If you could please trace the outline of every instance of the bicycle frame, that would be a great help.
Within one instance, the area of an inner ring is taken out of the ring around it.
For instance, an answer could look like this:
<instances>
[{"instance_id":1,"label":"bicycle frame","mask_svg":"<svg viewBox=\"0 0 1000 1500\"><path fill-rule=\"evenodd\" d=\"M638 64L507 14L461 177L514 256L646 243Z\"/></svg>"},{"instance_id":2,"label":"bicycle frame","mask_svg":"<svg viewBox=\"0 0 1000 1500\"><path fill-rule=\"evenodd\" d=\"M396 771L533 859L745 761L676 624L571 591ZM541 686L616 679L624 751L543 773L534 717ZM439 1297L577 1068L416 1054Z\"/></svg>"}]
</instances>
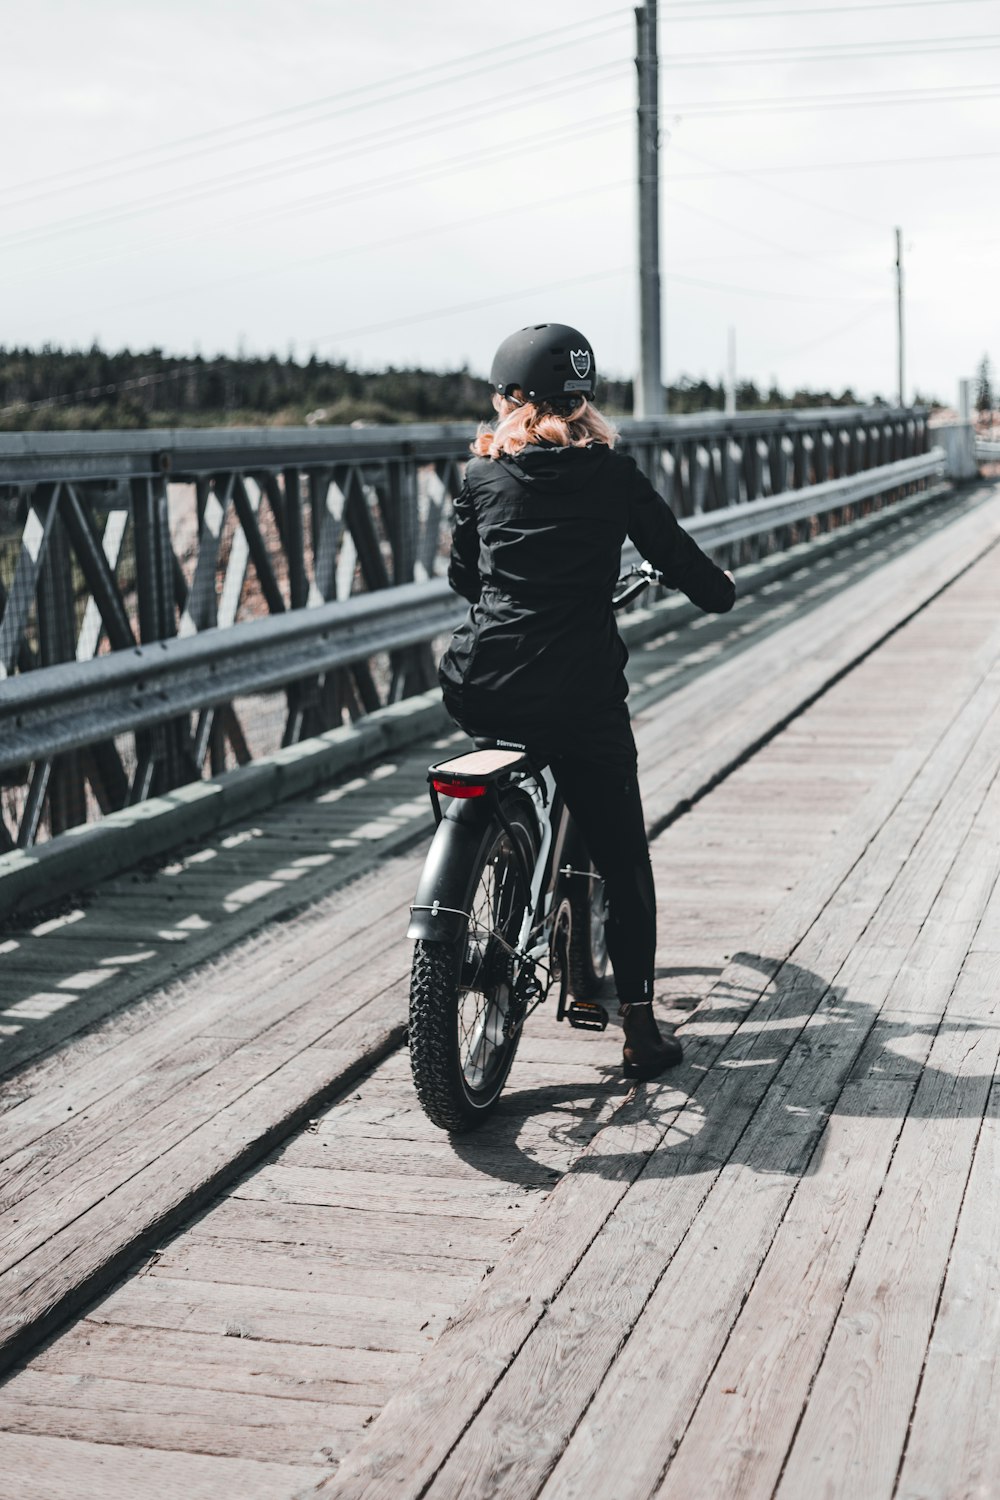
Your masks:
<instances>
[{"instance_id":1,"label":"bicycle frame","mask_svg":"<svg viewBox=\"0 0 1000 1500\"><path fill-rule=\"evenodd\" d=\"M568 939L572 917L568 879L595 879L590 870L572 868L566 857L572 850L572 821L549 767L532 765L515 771L509 781L467 801L464 797L442 809L431 768L429 774L438 830L411 913L408 936L444 944L467 942L475 918L468 901L462 901L448 882L464 860L472 862L464 868L478 868L482 838L490 839L498 823L509 835L529 899L514 943L492 934L520 965L516 987L519 999L518 1027L548 997L558 976L559 988L557 1019L568 1018L573 1025L604 1029L607 1014L596 1003L567 1005ZM503 807L530 801L538 834L538 851L531 869Z\"/></svg>"}]
</instances>

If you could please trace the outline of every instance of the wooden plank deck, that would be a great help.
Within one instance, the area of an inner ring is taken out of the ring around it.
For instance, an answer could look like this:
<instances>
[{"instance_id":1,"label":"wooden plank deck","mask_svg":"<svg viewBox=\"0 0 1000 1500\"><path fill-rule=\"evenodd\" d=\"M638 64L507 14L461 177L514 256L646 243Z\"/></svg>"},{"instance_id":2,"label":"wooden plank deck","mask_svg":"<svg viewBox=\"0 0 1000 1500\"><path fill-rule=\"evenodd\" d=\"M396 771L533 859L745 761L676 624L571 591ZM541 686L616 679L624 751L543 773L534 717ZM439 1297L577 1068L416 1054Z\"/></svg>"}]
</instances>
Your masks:
<instances>
[{"instance_id":1,"label":"wooden plank deck","mask_svg":"<svg viewBox=\"0 0 1000 1500\"><path fill-rule=\"evenodd\" d=\"M980 567L978 599L965 623L978 629L980 679L946 728L931 719L768 922L720 978L685 1030L696 1043L684 1072L617 1114L555 1189L490 1283L440 1339L414 1384L395 1397L343 1465L331 1490L338 1495L697 1496L892 1496L948 1496L987 1494L992 1425L971 1379L954 1392L945 1374L950 1357L994 1384L1000 1344L970 1313L970 1297L988 1297L983 1248L970 1265L970 1225L997 1215L996 1187L977 1172L980 1200L966 1190L989 1127L1000 1032L997 1025L1000 717L1000 637L995 624L1000 564ZM922 619L935 627L910 665L936 659L938 671L923 680L940 692L947 677L943 601ZM839 705L866 673L887 667L918 621L827 697L825 708ZM875 699L894 710L891 672ZM947 1442L953 1412L965 1443ZM952 1247L963 1244L966 1258L956 1273ZM967 653L970 634L961 628L955 644ZM765 767L785 737L760 753ZM973 1293L970 1266L984 1276ZM680 827L697 828L700 808ZM795 727L807 732L814 708Z\"/></svg>"},{"instance_id":2,"label":"wooden plank deck","mask_svg":"<svg viewBox=\"0 0 1000 1500\"><path fill-rule=\"evenodd\" d=\"M8 1179L0 1203L0 1355L9 1359L127 1265L139 1245L151 1246L189 1211L303 1121L402 1035L410 951L402 933L422 854L391 856L399 836L409 840L427 826L423 773L433 745L328 791L281 808L171 862L154 874L110 881L85 905L4 944L8 1078L0 1093L0 1155ZM775 594L747 598L732 615L700 626L703 662L680 630L637 651L637 714L650 824L667 822L808 696L816 693L969 564L1000 534L1000 503L986 490L935 513L898 522L881 536L878 570L866 535L816 574L805 566ZM180 944L220 945L220 932L240 937L258 900L261 912L291 882L305 904L163 990L158 987ZM305 897L336 880L340 853L355 872L361 843L368 873L317 901ZM796 649L789 653L780 629L796 606ZM122 938L141 944L131 967L122 958ZM877 570L878 588L874 607L865 589ZM670 734L663 732L663 693L668 695ZM726 640L735 654L711 666ZM145 986L141 1004L125 1003Z\"/></svg>"},{"instance_id":3,"label":"wooden plank deck","mask_svg":"<svg viewBox=\"0 0 1000 1500\"><path fill-rule=\"evenodd\" d=\"M0 1393L0 1455L12 1493L50 1497L111 1493L300 1495L326 1479L334 1495L737 1494L858 1495L857 1466L884 1464L882 1381L893 1398L886 1428L908 1416L931 1329L909 1325L908 1273L933 1315L954 1234L960 1281L937 1315L920 1400L950 1399L949 1356L981 1331L967 1304L983 1256L975 1225L961 1233L971 1152L996 1150L982 1119L993 1071L990 980L997 968L995 772L1000 728L995 609L1000 573L996 548L679 820L653 846L661 908L660 999L691 1039L687 1064L661 1084L626 1093L616 1035L580 1036L535 1015L494 1129L453 1143L427 1125L414 1102L404 1053L396 1052L9 1380ZM0 1118L21 1132L14 1199L1 1220L12 1242L31 1200L76 1211L128 1167L121 1185L66 1224L69 1274L116 1229L117 1205L189 1180L212 1149L233 1151L259 1111L254 1065L329 1069L337 991L353 985L402 1005L394 948L371 960L377 914L405 909L413 859L388 862L354 902L345 891L244 960L261 980L249 1001L226 960L191 994L35 1063L40 1088ZM667 757L687 754L680 692L640 716L640 732ZM230 1075L233 1116L199 1140L186 1111ZM915 1496L941 1460L915 1427L902 1472ZM801 1413L837 1413L817 1474ZM993 1429L971 1410L963 1428L971 1464L988 1462ZM808 646L828 670L841 644L832 624ZM862 597L835 587L844 635ZM942 1163L943 1186L919 1176L923 1150ZM96 1131L60 1128L70 1099ZM916 571L901 570L895 607L912 602ZM905 1344L891 1373L881 1369L884 1340ZM748 649L749 691L771 692ZM937 1260L923 1264L928 1225L935 1229ZM885 1297L887 1260L900 1284L895 1302ZM789 648L774 636L770 672ZM826 1380L823 1406L808 1390ZM892 1246L913 1242L898 1264Z\"/></svg>"}]
</instances>

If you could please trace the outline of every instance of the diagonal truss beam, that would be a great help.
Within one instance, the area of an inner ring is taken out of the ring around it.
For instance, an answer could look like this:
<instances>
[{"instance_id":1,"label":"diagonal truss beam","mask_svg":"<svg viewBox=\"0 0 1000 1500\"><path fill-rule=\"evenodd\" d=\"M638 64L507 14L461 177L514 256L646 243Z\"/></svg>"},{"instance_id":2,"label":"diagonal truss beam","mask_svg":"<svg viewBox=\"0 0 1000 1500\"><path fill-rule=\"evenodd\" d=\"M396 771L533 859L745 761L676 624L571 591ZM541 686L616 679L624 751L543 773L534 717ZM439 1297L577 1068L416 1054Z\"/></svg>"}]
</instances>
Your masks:
<instances>
[{"instance_id":1,"label":"diagonal truss beam","mask_svg":"<svg viewBox=\"0 0 1000 1500\"><path fill-rule=\"evenodd\" d=\"M35 599L39 578L58 511L62 484L43 485L30 505L22 534L20 550L3 617L0 621L0 678L10 676L16 663L32 605Z\"/></svg>"}]
</instances>

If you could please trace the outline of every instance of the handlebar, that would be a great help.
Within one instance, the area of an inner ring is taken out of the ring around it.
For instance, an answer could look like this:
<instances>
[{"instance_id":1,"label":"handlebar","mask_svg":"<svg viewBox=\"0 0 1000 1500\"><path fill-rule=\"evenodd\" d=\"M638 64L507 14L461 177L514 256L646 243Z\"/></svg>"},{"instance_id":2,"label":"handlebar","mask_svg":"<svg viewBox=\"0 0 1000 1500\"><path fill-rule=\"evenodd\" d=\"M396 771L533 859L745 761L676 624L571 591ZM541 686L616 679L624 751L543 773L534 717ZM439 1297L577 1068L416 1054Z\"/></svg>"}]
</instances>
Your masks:
<instances>
[{"instance_id":1,"label":"handlebar","mask_svg":"<svg viewBox=\"0 0 1000 1500\"><path fill-rule=\"evenodd\" d=\"M636 599L650 586L663 583L662 574L646 561L621 576L618 581L619 592L614 593L612 600L612 608L616 611L621 610Z\"/></svg>"}]
</instances>

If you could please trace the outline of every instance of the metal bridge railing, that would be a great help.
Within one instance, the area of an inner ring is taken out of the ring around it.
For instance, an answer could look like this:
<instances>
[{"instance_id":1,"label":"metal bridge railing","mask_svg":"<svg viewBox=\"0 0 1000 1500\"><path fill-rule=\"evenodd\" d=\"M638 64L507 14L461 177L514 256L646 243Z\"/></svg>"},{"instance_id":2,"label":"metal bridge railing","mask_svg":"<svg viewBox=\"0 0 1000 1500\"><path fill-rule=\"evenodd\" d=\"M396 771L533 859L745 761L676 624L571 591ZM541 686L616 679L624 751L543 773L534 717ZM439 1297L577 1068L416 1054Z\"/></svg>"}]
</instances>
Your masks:
<instances>
[{"instance_id":1,"label":"metal bridge railing","mask_svg":"<svg viewBox=\"0 0 1000 1500\"><path fill-rule=\"evenodd\" d=\"M48 760L114 735L151 729L183 714L202 713L248 694L282 686L298 679L347 667L383 651L396 651L429 641L454 628L468 609L443 579L410 584L214 631L117 652L80 664L65 664L12 679L0 697L0 771L31 761ZM945 452L936 448L930 453L821 485L693 517L686 524L704 546L712 549L837 509L917 481L942 476Z\"/></svg>"},{"instance_id":2,"label":"metal bridge railing","mask_svg":"<svg viewBox=\"0 0 1000 1500\"><path fill-rule=\"evenodd\" d=\"M424 689L435 681L432 643L462 614L443 582L453 499L460 488L473 424L389 428L0 435L0 678L0 847L17 846L298 740ZM925 411L873 408L624 422L621 438L702 543L733 563L788 544L863 502L888 501L941 471L928 453Z\"/></svg>"}]
</instances>

